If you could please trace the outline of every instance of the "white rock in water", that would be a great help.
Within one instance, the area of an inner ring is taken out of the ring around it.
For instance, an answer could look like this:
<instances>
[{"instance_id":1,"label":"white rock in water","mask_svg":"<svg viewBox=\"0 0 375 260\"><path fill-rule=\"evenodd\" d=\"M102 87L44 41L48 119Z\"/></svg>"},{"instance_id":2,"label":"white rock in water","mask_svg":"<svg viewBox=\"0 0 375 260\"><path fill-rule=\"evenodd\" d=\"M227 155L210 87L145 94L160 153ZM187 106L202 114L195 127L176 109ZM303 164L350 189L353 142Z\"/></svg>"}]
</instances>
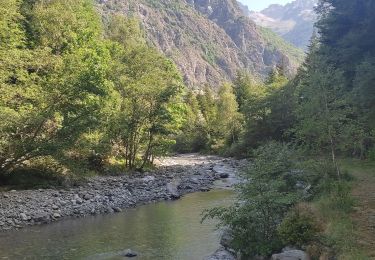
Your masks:
<instances>
[{"instance_id":1,"label":"white rock in water","mask_svg":"<svg viewBox=\"0 0 375 260\"><path fill-rule=\"evenodd\" d=\"M271 260L310 260L310 258L304 251L298 250L289 250L282 253L272 255Z\"/></svg>"},{"instance_id":2,"label":"white rock in water","mask_svg":"<svg viewBox=\"0 0 375 260\"><path fill-rule=\"evenodd\" d=\"M138 254L130 249L127 249L124 254L125 257L136 257Z\"/></svg>"}]
</instances>

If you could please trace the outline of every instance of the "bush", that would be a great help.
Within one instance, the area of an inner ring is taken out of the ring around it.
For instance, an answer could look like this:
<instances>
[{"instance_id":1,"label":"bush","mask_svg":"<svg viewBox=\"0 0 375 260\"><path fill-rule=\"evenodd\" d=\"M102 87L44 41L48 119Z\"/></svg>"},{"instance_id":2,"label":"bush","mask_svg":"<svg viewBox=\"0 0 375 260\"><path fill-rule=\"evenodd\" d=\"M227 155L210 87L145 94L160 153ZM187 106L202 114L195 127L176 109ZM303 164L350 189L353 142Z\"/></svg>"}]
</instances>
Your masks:
<instances>
[{"instance_id":1,"label":"bush","mask_svg":"<svg viewBox=\"0 0 375 260\"><path fill-rule=\"evenodd\" d=\"M370 149L368 153L368 156L369 160L374 161L375 161L375 147L371 149Z\"/></svg>"},{"instance_id":2,"label":"bush","mask_svg":"<svg viewBox=\"0 0 375 260\"><path fill-rule=\"evenodd\" d=\"M29 161L21 167L13 169L13 171L7 174L2 177L2 183L7 186L13 188L22 189L45 188L64 186L71 182L71 177L60 163L55 160L51 157L47 156L48 157L43 157L35 158Z\"/></svg>"},{"instance_id":3,"label":"bush","mask_svg":"<svg viewBox=\"0 0 375 260\"><path fill-rule=\"evenodd\" d=\"M304 246L310 243L316 239L319 232L321 228L312 211L306 208L298 208L293 210L286 216L281 224L278 229L278 233L280 237L285 244L300 247Z\"/></svg>"},{"instance_id":4,"label":"bush","mask_svg":"<svg viewBox=\"0 0 375 260\"><path fill-rule=\"evenodd\" d=\"M272 142L254 151L254 161L247 171L243 174L244 182L238 186L239 195L238 202L233 207L227 208L217 208L209 211L205 217L218 218L222 226L228 226L233 232L234 239L233 241L234 249L240 251L242 255L245 259L251 259L256 256L269 256L274 252L282 248L282 242L278 234L277 229L288 210L299 200L298 193L294 188L289 188L285 177L289 174L294 167L293 152L288 145Z\"/></svg>"},{"instance_id":5,"label":"bush","mask_svg":"<svg viewBox=\"0 0 375 260\"><path fill-rule=\"evenodd\" d=\"M203 131L198 131L198 129L196 133L182 133L176 137L176 143L173 150L179 153L184 153L199 152L204 151L208 149L208 144L209 140L207 136L205 135Z\"/></svg>"}]
</instances>

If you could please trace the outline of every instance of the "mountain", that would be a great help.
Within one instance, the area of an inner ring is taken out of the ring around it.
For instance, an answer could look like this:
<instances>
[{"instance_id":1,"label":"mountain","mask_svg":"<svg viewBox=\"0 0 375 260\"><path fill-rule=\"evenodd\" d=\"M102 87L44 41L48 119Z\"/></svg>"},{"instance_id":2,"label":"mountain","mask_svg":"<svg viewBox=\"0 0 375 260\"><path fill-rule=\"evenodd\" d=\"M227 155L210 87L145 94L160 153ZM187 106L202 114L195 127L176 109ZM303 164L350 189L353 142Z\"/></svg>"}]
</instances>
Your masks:
<instances>
[{"instance_id":1,"label":"mountain","mask_svg":"<svg viewBox=\"0 0 375 260\"><path fill-rule=\"evenodd\" d=\"M268 28L280 35L287 41L300 48L305 49L308 45L313 32L313 27L317 17L313 9L319 0L296 0L285 5L274 4L260 12L254 12L246 11L246 6L243 12L249 16L254 22L263 27Z\"/></svg>"},{"instance_id":2,"label":"mountain","mask_svg":"<svg viewBox=\"0 0 375 260\"><path fill-rule=\"evenodd\" d=\"M303 58L303 53L280 39L275 39L266 35L258 28L254 22L244 15L236 0L108 0L97 0L102 13L106 16L111 13L119 12L125 15L138 17L142 24L149 42L177 64L185 78L186 84L190 87L198 87L207 84L215 88L224 81L233 80L238 70L247 70L255 76L264 78L275 65L282 64L289 74L293 74Z\"/></svg>"}]
</instances>

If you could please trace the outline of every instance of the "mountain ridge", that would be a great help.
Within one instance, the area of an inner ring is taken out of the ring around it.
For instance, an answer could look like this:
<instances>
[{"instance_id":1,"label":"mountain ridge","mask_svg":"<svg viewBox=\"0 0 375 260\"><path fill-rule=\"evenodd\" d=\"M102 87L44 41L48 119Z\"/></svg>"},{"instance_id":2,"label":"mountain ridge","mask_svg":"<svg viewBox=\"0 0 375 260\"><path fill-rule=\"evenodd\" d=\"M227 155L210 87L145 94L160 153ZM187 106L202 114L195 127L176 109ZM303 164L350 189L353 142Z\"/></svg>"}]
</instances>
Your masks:
<instances>
[{"instance_id":1,"label":"mountain ridge","mask_svg":"<svg viewBox=\"0 0 375 260\"><path fill-rule=\"evenodd\" d=\"M310 41L314 28L314 24L317 18L314 9L318 1L316 0L296 0L285 5L273 4L261 11L257 12L246 10L247 6L243 6L243 12L247 15L257 24L263 27L270 29L297 47L302 49L306 49Z\"/></svg>"},{"instance_id":2,"label":"mountain ridge","mask_svg":"<svg viewBox=\"0 0 375 260\"><path fill-rule=\"evenodd\" d=\"M239 70L245 70L259 78L263 78L277 65L282 64L285 68L287 74L291 75L295 73L298 66L303 58L303 54L295 51L292 47L288 48L274 45L250 19L244 16L236 0L162 0L158 1L150 0L97 0L99 7L105 15L113 13L121 13L127 16L138 17L145 31L148 41L176 63L184 76L185 82L190 88L199 87L208 84L216 89L222 82L233 80Z\"/></svg>"}]
</instances>

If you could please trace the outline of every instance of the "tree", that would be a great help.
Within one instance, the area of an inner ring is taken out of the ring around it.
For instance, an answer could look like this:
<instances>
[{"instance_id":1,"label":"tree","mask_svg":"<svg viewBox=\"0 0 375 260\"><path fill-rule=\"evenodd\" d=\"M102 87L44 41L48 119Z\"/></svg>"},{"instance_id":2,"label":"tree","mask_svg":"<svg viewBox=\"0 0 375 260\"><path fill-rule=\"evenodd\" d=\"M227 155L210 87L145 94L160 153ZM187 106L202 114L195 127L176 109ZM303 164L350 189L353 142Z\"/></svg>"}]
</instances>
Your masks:
<instances>
[{"instance_id":1,"label":"tree","mask_svg":"<svg viewBox=\"0 0 375 260\"><path fill-rule=\"evenodd\" d=\"M237 102L239 107L239 112L244 113L245 106L247 105L249 99L250 99L253 92L257 87L258 89L258 85L255 81L251 76L251 75L246 72L238 72L233 84L233 87Z\"/></svg>"},{"instance_id":2,"label":"tree","mask_svg":"<svg viewBox=\"0 0 375 260\"><path fill-rule=\"evenodd\" d=\"M245 93L245 97L237 97L242 99L243 104L241 110L245 119L245 132L243 138L243 142L246 147L254 148L271 139L282 141L284 135L291 123L290 115L293 107L288 106L292 103L291 92L288 86L288 79L282 74L281 70L276 70L271 71L264 84L257 83L253 83L249 77L236 80L237 84L241 84L242 86L236 84L235 89L240 89L246 86L246 90L241 91L241 93Z\"/></svg>"},{"instance_id":3,"label":"tree","mask_svg":"<svg viewBox=\"0 0 375 260\"><path fill-rule=\"evenodd\" d=\"M25 33L22 28L22 22L25 21L20 9L21 7L21 0L5 0L0 3L1 18L0 16L0 47L3 51L4 49L13 50L18 47L22 47L25 42Z\"/></svg>"},{"instance_id":4,"label":"tree","mask_svg":"<svg viewBox=\"0 0 375 260\"><path fill-rule=\"evenodd\" d=\"M185 97L185 106L184 121L180 132L176 137L176 143L175 150L182 153L191 152L198 152L202 151L207 150L207 146L209 142L209 138L207 134L207 126L201 110L200 105L197 98L197 94L192 91L188 91L187 95Z\"/></svg>"},{"instance_id":5,"label":"tree","mask_svg":"<svg viewBox=\"0 0 375 260\"><path fill-rule=\"evenodd\" d=\"M224 140L229 146L237 142L238 142L242 129L242 115L238 111L239 108L236 99L236 97L233 92L233 88L230 84L226 83L222 85L219 91L218 106L217 104L218 110L217 117L216 126L221 135Z\"/></svg>"},{"instance_id":6,"label":"tree","mask_svg":"<svg viewBox=\"0 0 375 260\"><path fill-rule=\"evenodd\" d=\"M170 143L168 136L179 128L178 118L182 112L179 97L183 87L182 79L174 64L158 52L130 34L127 37L117 31L125 31L129 23L125 18L116 17L110 22L108 36L118 44L113 46L112 55L115 62L112 68L112 79L119 94L120 103L111 119L110 126L111 130L110 135L119 148L119 154L125 158L125 165L130 168L142 168L152 161L157 153L165 150L165 145ZM135 23L130 22L135 31L137 31Z\"/></svg>"},{"instance_id":7,"label":"tree","mask_svg":"<svg viewBox=\"0 0 375 260\"><path fill-rule=\"evenodd\" d=\"M1 53L0 58L5 60L0 69L1 109L4 119L1 123L0 173L9 173L14 169L29 164L34 159L48 156L61 163L68 157L68 151L82 134L94 127L100 119L100 109L111 91L111 84L106 78L109 59L109 52L101 37L100 21L91 2L84 0L67 2L59 0L49 2L39 1L31 2L26 6L21 6L19 2L14 6L19 15L18 28L28 28L27 32L23 31L24 44L19 44L12 54L12 59L7 59L7 54ZM22 18L21 11L28 14ZM22 30L17 37L22 37Z\"/></svg>"}]
</instances>

